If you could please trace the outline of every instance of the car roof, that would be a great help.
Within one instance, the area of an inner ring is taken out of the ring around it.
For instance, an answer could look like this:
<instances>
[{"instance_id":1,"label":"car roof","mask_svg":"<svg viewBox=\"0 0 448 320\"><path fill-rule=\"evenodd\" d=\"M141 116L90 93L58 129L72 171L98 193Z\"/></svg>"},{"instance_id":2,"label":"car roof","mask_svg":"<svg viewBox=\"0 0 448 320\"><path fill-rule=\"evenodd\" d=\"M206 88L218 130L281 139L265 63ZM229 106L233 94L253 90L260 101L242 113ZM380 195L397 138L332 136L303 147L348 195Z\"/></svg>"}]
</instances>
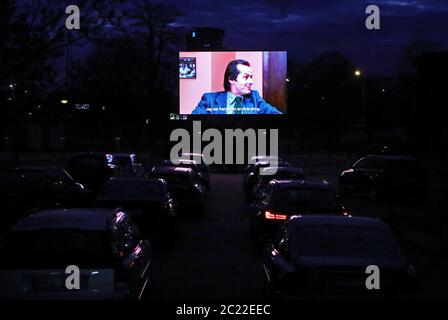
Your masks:
<instances>
[{"instance_id":1,"label":"car roof","mask_svg":"<svg viewBox=\"0 0 448 320\"><path fill-rule=\"evenodd\" d=\"M369 155L359 160L366 159L373 159L383 161L412 161L417 162L417 159L414 157L409 156L391 155Z\"/></svg>"},{"instance_id":2,"label":"car roof","mask_svg":"<svg viewBox=\"0 0 448 320\"><path fill-rule=\"evenodd\" d=\"M195 156L199 156L203 157L203 154L199 153L181 153L181 155L185 155L190 156L191 155Z\"/></svg>"},{"instance_id":3,"label":"car roof","mask_svg":"<svg viewBox=\"0 0 448 320\"><path fill-rule=\"evenodd\" d=\"M113 177L109 179L108 179L106 183L111 183L118 182L116 183L123 182L145 182L153 184L157 184L162 185L167 183L162 179L154 178L155 177L145 178L123 177Z\"/></svg>"},{"instance_id":4,"label":"car roof","mask_svg":"<svg viewBox=\"0 0 448 320\"><path fill-rule=\"evenodd\" d=\"M180 158L176 160L180 161L179 162L179 164L188 165L195 165L198 163L195 160L185 159ZM171 160L164 160L163 159L162 164L167 165L169 165L173 167L177 167L176 166Z\"/></svg>"},{"instance_id":5,"label":"car roof","mask_svg":"<svg viewBox=\"0 0 448 320\"><path fill-rule=\"evenodd\" d=\"M273 163L273 162L269 160L263 159L251 165L255 168L262 167L269 165ZM286 167L290 165L287 161L279 160L278 159L277 166L280 167Z\"/></svg>"},{"instance_id":6,"label":"car roof","mask_svg":"<svg viewBox=\"0 0 448 320\"><path fill-rule=\"evenodd\" d=\"M263 172L273 171L282 172L289 172L294 173L303 174L304 172L303 168L297 167L265 167L260 170ZM263 175L266 176L268 175ZM274 174L275 176L275 173Z\"/></svg>"},{"instance_id":7,"label":"car roof","mask_svg":"<svg viewBox=\"0 0 448 320\"><path fill-rule=\"evenodd\" d=\"M294 187L292 188L313 189L317 189L328 190L332 189L330 185L327 181L323 180L324 181L306 180L302 179L298 180L294 179L285 179L279 180L275 179L270 181L270 185L271 185L278 189L283 189Z\"/></svg>"},{"instance_id":8,"label":"car roof","mask_svg":"<svg viewBox=\"0 0 448 320\"><path fill-rule=\"evenodd\" d=\"M384 222L378 218L374 218L358 216L354 217L355 216L329 215L315 215L311 214L309 215L301 215L291 216L288 223L291 225L315 225L315 226L328 224L335 225L340 225L362 227L382 227L386 226Z\"/></svg>"},{"instance_id":9,"label":"car roof","mask_svg":"<svg viewBox=\"0 0 448 320\"><path fill-rule=\"evenodd\" d=\"M280 157L272 155L255 155L257 156L252 156L251 159L252 161L256 161L262 159L280 159Z\"/></svg>"},{"instance_id":10,"label":"car roof","mask_svg":"<svg viewBox=\"0 0 448 320\"><path fill-rule=\"evenodd\" d=\"M21 219L12 229L12 231L31 231L45 229L74 229L94 231L105 231L107 227L110 218L113 217L116 211L112 209L77 208L73 209L46 209L35 212Z\"/></svg>"},{"instance_id":11,"label":"car roof","mask_svg":"<svg viewBox=\"0 0 448 320\"><path fill-rule=\"evenodd\" d=\"M136 154L133 153L106 153L111 155L114 156L131 156Z\"/></svg>"},{"instance_id":12,"label":"car roof","mask_svg":"<svg viewBox=\"0 0 448 320\"><path fill-rule=\"evenodd\" d=\"M106 156L107 152L100 152L94 151L88 152L88 151L86 152L77 152L72 154L73 157L78 156L86 156L90 155L97 156Z\"/></svg>"},{"instance_id":13,"label":"car roof","mask_svg":"<svg viewBox=\"0 0 448 320\"><path fill-rule=\"evenodd\" d=\"M172 166L174 167L154 167L152 173L158 174L169 173L189 173L193 172L191 168L183 167L178 167Z\"/></svg>"}]
</instances>

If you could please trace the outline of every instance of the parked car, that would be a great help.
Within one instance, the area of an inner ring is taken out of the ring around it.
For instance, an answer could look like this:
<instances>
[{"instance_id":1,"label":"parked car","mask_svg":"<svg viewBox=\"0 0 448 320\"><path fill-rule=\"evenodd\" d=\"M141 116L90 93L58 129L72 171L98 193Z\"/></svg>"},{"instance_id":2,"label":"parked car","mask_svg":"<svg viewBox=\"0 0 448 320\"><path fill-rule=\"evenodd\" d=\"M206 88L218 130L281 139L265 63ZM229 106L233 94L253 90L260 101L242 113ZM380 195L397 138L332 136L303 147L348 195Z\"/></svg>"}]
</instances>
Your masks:
<instances>
[{"instance_id":1,"label":"parked car","mask_svg":"<svg viewBox=\"0 0 448 320\"><path fill-rule=\"evenodd\" d=\"M81 183L86 187L97 193L106 181L110 178L118 175L117 167L114 165L109 163L107 159L107 155L104 153L84 152L86 153L78 153L73 155L70 159L66 169L71 176L77 181Z\"/></svg>"},{"instance_id":2,"label":"parked car","mask_svg":"<svg viewBox=\"0 0 448 320\"><path fill-rule=\"evenodd\" d=\"M258 155L257 156L253 156L249 161L249 164L246 166L245 171L247 173L253 170L253 168L256 164L261 163L268 164L274 162L281 162L283 161L280 157L276 156Z\"/></svg>"},{"instance_id":3,"label":"parked car","mask_svg":"<svg viewBox=\"0 0 448 320\"><path fill-rule=\"evenodd\" d=\"M341 190L344 195L355 193L365 194L373 201L391 197L397 198L404 197L411 197L422 201L426 200L429 193L429 181L424 169L418 161L413 157L397 156L367 156L359 160L352 166L343 171L339 178L339 183Z\"/></svg>"},{"instance_id":4,"label":"parked car","mask_svg":"<svg viewBox=\"0 0 448 320\"><path fill-rule=\"evenodd\" d=\"M53 209L37 211L21 219L6 235L0 261L0 299L49 299L53 300L66 299L84 300L89 299L141 299L148 292L151 257L151 249L149 241L141 239L136 225L124 211L105 209ZM65 283L70 274L66 274L67 266L76 266L79 270L79 289L69 289Z\"/></svg>"},{"instance_id":5,"label":"parked car","mask_svg":"<svg viewBox=\"0 0 448 320\"><path fill-rule=\"evenodd\" d=\"M177 232L177 222L176 205L169 193L166 182L160 179L130 178L111 178L105 184L101 190L95 202L95 207L102 208L116 208L121 207L128 213L137 224L142 235L151 239L154 244L163 247L171 247L174 243Z\"/></svg>"},{"instance_id":6,"label":"parked car","mask_svg":"<svg viewBox=\"0 0 448 320\"><path fill-rule=\"evenodd\" d=\"M181 155L181 159L190 159L195 162L195 163L200 174L206 182L206 185L207 189L210 187L209 182L210 178L209 173L210 172L209 167L209 163L205 161L203 154L195 153L182 153Z\"/></svg>"},{"instance_id":7,"label":"parked car","mask_svg":"<svg viewBox=\"0 0 448 320\"><path fill-rule=\"evenodd\" d=\"M159 178L165 180L168 186L168 190L178 204L180 213L188 216L199 217L203 215L205 199L205 188L202 184L200 178L190 168L174 167L155 167L149 176L151 178Z\"/></svg>"},{"instance_id":8,"label":"parked car","mask_svg":"<svg viewBox=\"0 0 448 320\"><path fill-rule=\"evenodd\" d=\"M109 154L106 154L106 158L109 164L115 166L118 172L119 172L119 176L132 177L139 178L143 177L143 168L141 164L137 162L136 154L131 153L113 153Z\"/></svg>"},{"instance_id":9,"label":"parked car","mask_svg":"<svg viewBox=\"0 0 448 320\"><path fill-rule=\"evenodd\" d=\"M358 153L356 157L358 160L369 155L392 155L411 156L415 156L415 152L414 152L412 147L408 145L404 144L369 144L362 147Z\"/></svg>"},{"instance_id":10,"label":"parked car","mask_svg":"<svg viewBox=\"0 0 448 320\"><path fill-rule=\"evenodd\" d=\"M279 225L293 215L302 214L325 214L348 215L348 212L340 202L336 191L325 181L293 180L272 180L267 187L249 207L249 211L251 234L258 245L262 244L273 237Z\"/></svg>"},{"instance_id":11,"label":"parked car","mask_svg":"<svg viewBox=\"0 0 448 320\"><path fill-rule=\"evenodd\" d=\"M246 168L246 173L243 179L243 186L246 198L249 198L252 191L256 184L258 180L260 175L260 171L264 169L264 168L271 167L272 163L268 161L261 160L257 162L257 163ZM289 167L290 165L288 162L284 161L279 161L276 166L279 168L282 167Z\"/></svg>"},{"instance_id":12,"label":"parked car","mask_svg":"<svg viewBox=\"0 0 448 320\"><path fill-rule=\"evenodd\" d=\"M253 201L258 193L264 192L268 185L270 181L275 180L302 180L306 179L306 177L303 168L293 167L277 167L279 168L271 167L261 168L261 173L258 177L258 180L252 190L248 194L246 199L249 203Z\"/></svg>"},{"instance_id":13,"label":"parked car","mask_svg":"<svg viewBox=\"0 0 448 320\"><path fill-rule=\"evenodd\" d=\"M209 190L210 186L210 178L208 169L207 165L203 164L198 164L195 160L179 159L179 163L175 164L170 160L164 160L157 166L170 167L181 167L188 168L192 169L194 173L198 176L201 181L201 183L205 186L206 190Z\"/></svg>"},{"instance_id":14,"label":"parked car","mask_svg":"<svg viewBox=\"0 0 448 320\"><path fill-rule=\"evenodd\" d=\"M62 206L66 207L87 205L90 199L90 191L84 188L82 184L75 182L71 176L66 171L61 168L51 167L20 167L12 169L0 171L0 207L3 212L3 221L7 220L9 223L21 214L32 209L39 207L49 207Z\"/></svg>"},{"instance_id":15,"label":"parked car","mask_svg":"<svg viewBox=\"0 0 448 320\"><path fill-rule=\"evenodd\" d=\"M394 298L413 297L419 291L419 280L414 267L408 264L401 250L392 233L385 223L377 219L361 217L349 217L329 215L292 216L283 224L273 242L267 244L265 254L264 270L265 292L268 296L283 299L345 299ZM369 265L377 266L379 271L379 289L368 290L366 284L367 276L366 270Z\"/></svg>"}]
</instances>

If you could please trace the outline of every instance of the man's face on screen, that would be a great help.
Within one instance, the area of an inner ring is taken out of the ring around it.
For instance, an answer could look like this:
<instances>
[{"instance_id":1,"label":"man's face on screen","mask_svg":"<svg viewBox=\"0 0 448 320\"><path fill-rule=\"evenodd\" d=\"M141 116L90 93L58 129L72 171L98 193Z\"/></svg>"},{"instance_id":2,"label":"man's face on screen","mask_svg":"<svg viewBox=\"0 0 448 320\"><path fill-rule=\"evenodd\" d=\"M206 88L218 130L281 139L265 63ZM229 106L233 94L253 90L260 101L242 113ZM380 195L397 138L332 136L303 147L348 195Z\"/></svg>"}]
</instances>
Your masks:
<instances>
[{"instance_id":1,"label":"man's face on screen","mask_svg":"<svg viewBox=\"0 0 448 320\"><path fill-rule=\"evenodd\" d=\"M239 73L236 79L237 80L229 80L231 84L231 92L236 95L238 96L250 94L251 90L251 86L253 85L253 74L252 69L248 66L240 64L236 66L239 71Z\"/></svg>"}]
</instances>

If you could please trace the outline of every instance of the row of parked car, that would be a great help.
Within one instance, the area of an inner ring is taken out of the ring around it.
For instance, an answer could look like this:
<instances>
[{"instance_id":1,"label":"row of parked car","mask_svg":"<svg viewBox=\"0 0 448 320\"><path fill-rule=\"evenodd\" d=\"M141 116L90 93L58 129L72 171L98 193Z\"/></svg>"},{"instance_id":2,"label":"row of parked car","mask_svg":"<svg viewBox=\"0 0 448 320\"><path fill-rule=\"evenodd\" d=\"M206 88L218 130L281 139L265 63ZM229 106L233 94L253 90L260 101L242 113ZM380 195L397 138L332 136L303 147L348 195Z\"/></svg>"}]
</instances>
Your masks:
<instances>
[{"instance_id":1,"label":"row of parked car","mask_svg":"<svg viewBox=\"0 0 448 320\"><path fill-rule=\"evenodd\" d=\"M153 247L162 249L174 247L180 215L197 218L202 215L207 192L210 186L208 168L193 159L202 155L185 155L175 164L167 160L155 161L149 166L140 165L130 155L122 157L115 155L85 153L74 155L66 168L17 168L0 172L1 205L40 207L20 216L13 215L10 220L14 221L2 240L0 275L0 298L45 299L49 298L102 299L143 298L149 289ZM287 299L351 297L401 297L418 289L418 278L414 268L408 264L389 227L379 219L353 216L344 207L338 190L326 181L308 179L303 169L277 158L257 157L246 169L244 177L244 189L248 205L251 236L264 257L264 290L267 296ZM412 182L391 179L390 168L396 168L399 172L416 166L389 166L388 160L415 164L415 159L380 155L363 157L340 175L342 181L348 174L359 171L363 162L374 159L379 163L376 174L387 169L387 180L377 180L408 185ZM365 286L367 265L377 265L381 271L381 291L367 290ZM67 291L65 285L66 278L65 267L74 264L80 268L80 291ZM273 160L277 162L278 168L269 167ZM355 191L355 186L349 186L349 191ZM382 182L377 188L389 185ZM80 202L86 205L79 209Z\"/></svg>"},{"instance_id":2,"label":"row of parked car","mask_svg":"<svg viewBox=\"0 0 448 320\"><path fill-rule=\"evenodd\" d=\"M308 180L304 170L278 158L266 157L256 157L246 169L244 185L250 220L250 232L259 252L263 249L264 291L267 296L285 299L328 298L400 298L414 296L419 288L419 280L414 267L407 262L389 227L379 219L368 217L353 217L341 203L348 190L355 192L367 185L370 192L375 188L375 200L384 195L414 195L414 191L423 197L427 195L428 182L424 171L415 158L410 157L382 155L368 155L357 161L340 175L340 179L343 195L325 180ZM366 285L366 268L370 265L376 265L381 271L381 290L367 290ZM278 168L268 167L273 160L278 164Z\"/></svg>"},{"instance_id":3,"label":"row of parked car","mask_svg":"<svg viewBox=\"0 0 448 320\"><path fill-rule=\"evenodd\" d=\"M144 170L131 154L78 153L71 158L66 168L25 167L6 170L0 173L0 190L1 204L10 216L7 222L3 219L3 225L8 229L1 244L0 299L120 299L124 298L141 299L146 295L149 288L153 248L166 249L174 246L178 229L179 216L198 217L203 215L205 196L210 183L207 169L191 160L182 159L181 163L174 164L168 161L156 161L149 170ZM75 264L80 270L80 290L70 291L66 289L66 278L65 267Z\"/></svg>"}]
</instances>

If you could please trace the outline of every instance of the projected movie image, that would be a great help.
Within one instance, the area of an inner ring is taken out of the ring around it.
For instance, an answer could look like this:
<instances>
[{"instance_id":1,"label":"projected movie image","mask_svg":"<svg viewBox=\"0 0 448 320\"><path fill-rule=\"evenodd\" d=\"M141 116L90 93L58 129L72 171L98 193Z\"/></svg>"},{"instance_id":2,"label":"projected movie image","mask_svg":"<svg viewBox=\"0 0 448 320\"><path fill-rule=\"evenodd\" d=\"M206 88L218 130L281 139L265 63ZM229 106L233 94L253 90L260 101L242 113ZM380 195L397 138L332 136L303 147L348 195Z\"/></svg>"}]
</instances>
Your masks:
<instances>
[{"instance_id":1,"label":"projected movie image","mask_svg":"<svg viewBox=\"0 0 448 320\"><path fill-rule=\"evenodd\" d=\"M226 52L179 52L179 113L197 115L251 115L264 114L279 115L287 113L286 85L287 71L287 51L228 51Z\"/></svg>"}]
</instances>

